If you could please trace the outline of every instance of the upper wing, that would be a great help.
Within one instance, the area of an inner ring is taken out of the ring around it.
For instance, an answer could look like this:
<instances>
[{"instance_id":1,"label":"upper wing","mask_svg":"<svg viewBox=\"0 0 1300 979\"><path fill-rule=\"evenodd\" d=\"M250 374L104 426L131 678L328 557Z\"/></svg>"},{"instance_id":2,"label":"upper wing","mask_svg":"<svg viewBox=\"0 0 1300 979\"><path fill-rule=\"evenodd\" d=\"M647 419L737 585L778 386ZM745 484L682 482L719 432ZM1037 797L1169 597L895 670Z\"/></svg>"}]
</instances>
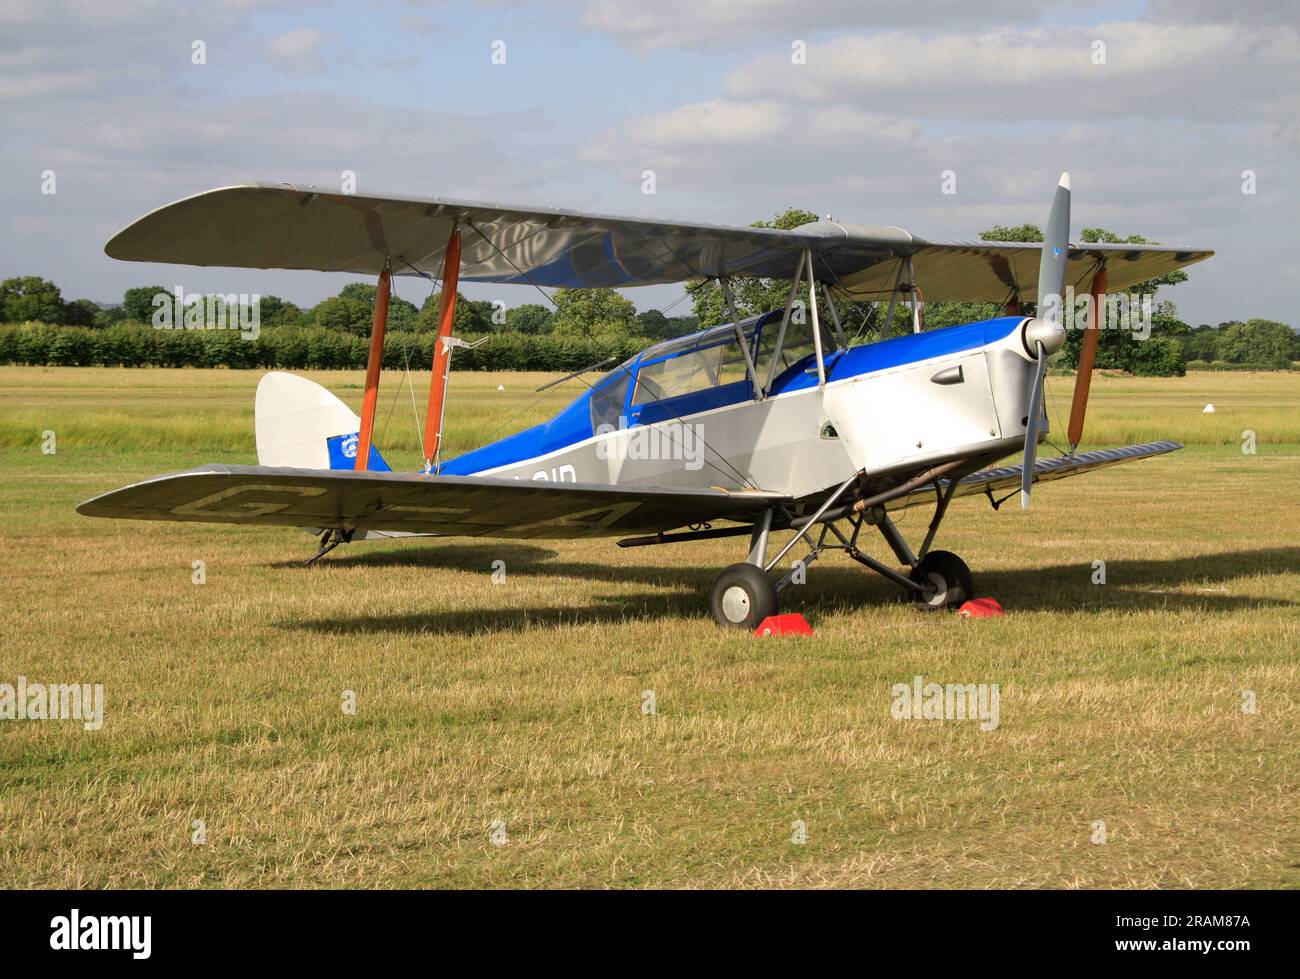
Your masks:
<instances>
[{"instance_id":1,"label":"upper wing","mask_svg":"<svg viewBox=\"0 0 1300 979\"><path fill-rule=\"evenodd\" d=\"M1004 302L1014 293L1031 302L1037 295L1041 244L1013 242L925 242L915 239L916 250L911 253L916 279L925 300ZM1101 262L1107 266L1109 292L1121 292L1139 283L1212 256L1214 251L1161 245L1071 244L1066 266L1065 281L1079 296L1089 291L1092 278ZM840 277L837 290L844 298L863 299L889 298L903 260L900 256Z\"/></svg>"},{"instance_id":2,"label":"upper wing","mask_svg":"<svg viewBox=\"0 0 1300 979\"><path fill-rule=\"evenodd\" d=\"M377 275L391 258L393 273L440 275L444 250L454 227L462 228L461 279L577 288L618 287L679 282L693 277L744 276L791 278L805 249L813 253L818 276L836 285L843 295L871 298L890 294L901 260L912 255L926 300L1004 301L1013 289L1028 297L1036 294L1039 244L924 241L899 228L820 221L791 231L663 221L428 197L347 195L287 184L247 184L208 191L159 208L120 231L106 244L106 254L117 259L205 266L304 269ZM1151 246L1082 246L1071 250L1069 282L1084 282L1100 258L1108 259L1110 290L1117 290L1211 255L1210 251Z\"/></svg>"},{"instance_id":3,"label":"upper wing","mask_svg":"<svg viewBox=\"0 0 1300 979\"><path fill-rule=\"evenodd\" d=\"M442 535L529 538L595 537L654 532L713 519L752 520L755 514L786 499L778 494L745 491L693 490L504 479L243 466L213 465L186 472L161 476L98 496L79 505L77 511L88 516L378 531L396 531Z\"/></svg>"},{"instance_id":4,"label":"upper wing","mask_svg":"<svg viewBox=\"0 0 1300 979\"><path fill-rule=\"evenodd\" d=\"M1053 481L1101 468L1152 457L1181 449L1183 445L1170 441L1154 442L1037 460L1034 465L1034 483ZM952 496L957 497L986 493L991 497L1006 489L1013 494L1020 488L1023 465L1011 465L980 470L959 480ZM926 488L887 504L891 509L902 508L933 503L935 495L934 491ZM941 481L941 485L946 489L947 481Z\"/></svg>"}]
</instances>

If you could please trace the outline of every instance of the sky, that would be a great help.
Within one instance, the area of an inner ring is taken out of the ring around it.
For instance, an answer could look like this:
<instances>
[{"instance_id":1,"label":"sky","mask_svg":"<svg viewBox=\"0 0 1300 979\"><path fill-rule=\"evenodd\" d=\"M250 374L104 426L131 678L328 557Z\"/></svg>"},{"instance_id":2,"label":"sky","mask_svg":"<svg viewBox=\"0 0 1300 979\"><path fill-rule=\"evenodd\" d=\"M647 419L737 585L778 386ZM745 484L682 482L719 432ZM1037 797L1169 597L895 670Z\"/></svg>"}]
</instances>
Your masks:
<instances>
[{"instance_id":1,"label":"sky","mask_svg":"<svg viewBox=\"0 0 1300 979\"><path fill-rule=\"evenodd\" d=\"M1162 0L1086 3L1069 0L888 0L533 0L0 0L0 277L37 274L58 282L65 297L117 302L127 287L159 284L194 291L276 294L306 307L336 292L350 277L298 271L205 269L115 262L102 249L113 233L155 207L203 190L251 180L305 183L336 190L350 170L360 194L422 194L741 225L796 207L855 223L895 225L931 239L969 239L995 224L1044 223L1059 172L1073 176L1073 238L1091 226L1218 252L1165 295L1191 324L1261 316L1299 325L1300 4L1292 0ZM689 312L676 285L626 290L638 307ZM464 293L513 305L542 299L528 288L466 283ZM399 276L396 293L419 304L429 294L429 283ZM644 171L654 171L654 194L644 194ZM943 193L946 172L954 174L956 193Z\"/></svg>"}]
</instances>

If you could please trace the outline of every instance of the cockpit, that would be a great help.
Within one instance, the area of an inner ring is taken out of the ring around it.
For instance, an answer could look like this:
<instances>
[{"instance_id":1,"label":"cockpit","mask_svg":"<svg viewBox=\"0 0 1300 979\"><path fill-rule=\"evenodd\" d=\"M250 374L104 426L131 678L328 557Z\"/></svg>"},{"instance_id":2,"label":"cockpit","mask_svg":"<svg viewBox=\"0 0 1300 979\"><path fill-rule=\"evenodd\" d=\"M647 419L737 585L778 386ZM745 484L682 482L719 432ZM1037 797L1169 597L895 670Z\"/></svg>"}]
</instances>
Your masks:
<instances>
[{"instance_id":1,"label":"cockpit","mask_svg":"<svg viewBox=\"0 0 1300 979\"><path fill-rule=\"evenodd\" d=\"M720 325L688 336L658 343L615 368L593 385L591 408L593 431L598 432L620 427L621 417L628 426L675 418L752 399L756 388L750 375L750 362L761 389L777 394L789 380L813 364L815 347L809 322L789 321L774 365L772 353L778 342L783 311L776 310L732 324ZM823 336L824 350L835 349L830 337Z\"/></svg>"}]
</instances>

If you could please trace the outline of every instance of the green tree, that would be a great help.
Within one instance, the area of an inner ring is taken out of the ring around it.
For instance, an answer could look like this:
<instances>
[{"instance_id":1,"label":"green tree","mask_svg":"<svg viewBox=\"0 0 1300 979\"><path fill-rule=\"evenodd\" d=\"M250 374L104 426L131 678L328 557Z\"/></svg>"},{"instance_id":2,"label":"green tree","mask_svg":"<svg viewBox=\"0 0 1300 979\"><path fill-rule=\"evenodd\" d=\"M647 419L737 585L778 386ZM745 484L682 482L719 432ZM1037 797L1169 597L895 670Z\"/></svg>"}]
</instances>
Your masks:
<instances>
[{"instance_id":1,"label":"green tree","mask_svg":"<svg viewBox=\"0 0 1300 979\"><path fill-rule=\"evenodd\" d=\"M0 283L0 320L11 322L35 321L56 324L63 322L64 305L59 288L51 281L35 276L9 278Z\"/></svg>"},{"instance_id":2,"label":"green tree","mask_svg":"<svg viewBox=\"0 0 1300 979\"><path fill-rule=\"evenodd\" d=\"M144 324L150 324L155 310L153 299L158 293L171 294L169 290L162 286L147 286L128 289L124 295L122 307L125 319Z\"/></svg>"},{"instance_id":3,"label":"green tree","mask_svg":"<svg viewBox=\"0 0 1300 979\"><path fill-rule=\"evenodd\" d=\"M923 307L924 329L936 329L986 320L1003 315L1005 306L997 303L963 302L925 302ZM899 316L910 316L910 312L904 304L906 300L900 299L900 311L895 314L895 332ZM882 317L887 310L887 303L881 311Z\"/></svg>"},{"instance_id":4,"label":"green tree","mask_svg":"<svg viewBox=\"0 0 1300 979\"><path fill-rule=\"evenodd\" d=\"M1210 362L1220 359L1219 344L1219 333L1216 328L1208 324L1201 324L1189 333L1184 344L1184 360L1192 360Z\"/></svg>"},{"instance_id":5,"label":"green tree","mask_svg":"<svg viewBox=\"0 0 1300 979\"><path fill-rule=\"evenodd\" d=\"M1187 372L1181 344L1175 339L1167 336L1158 336L1154 334L1136 345L1127 369L1134 374L1144 376L1182 376Z\"/></svg>"},{"instance_id":6,"label":"green tree","mask_svg":"<svg viewBox=\"0 0 1300 979\"><path fill-rule=\"evenodd\" d=\"M468 321L466 332L476 333L504 331L505 322L495 322L507 313L503 305L498 316L498 307L490 300L467 300L464 305ZM461 305L458 300L458 312L462 312Z\"/></svg>"},{"instance_id":7,"label":"green tree","mask_svg":"<svg viewBox=\"0 0 1300 979\"><path fill-rule=\"evenodd\" d=\"M671 322L659 309L652 309L638 313L635 318L638 332L649 339L662 340L670 338Z\"/></svg>"},{"instance_id":8,"label":"green tree","mask_svg":"<svg viewBox=\"0 0 1300 979\"><path fill-rule=\"evenodd\" d=\"M505 327L506 331L529 335L541 335L551 331L553 320L553 314L547 307L536 303L528 303L507 310Z\"/></svg>"},{"instance_id":9,"label":"green tree","mask_svg":"<svg viewBox=\"0 0 1300 979\"><path fill-rule=\"evenodd\" d=\"M993 228L981 233L980 238L987 241L1004 242L1043 242L1043 232L1035 225L1029 223L1018 226L1005 226L997 225Z\"/></svg>"},{"instance_id":10,"label":"green tree","mask_svg":"<svg viewBox=\"0 0 1300 979\"><path fill-rule=\"evenodd\" d=\"M95 317L95 327L100 328L107 328L123 322L128 318L121 304L97 309Z\"/></svg>"},{"instance_id":11,"label":"green tree","mask_svg":"<svg viewBox=\"0 0 1300 979\"><path fill-rule=\"evenodd\" d=\"M346 285L339 291L338 298L362 304L365 310L364 329L351 331L368 337L371 329L377 293L377 285L363 282L354 282ZM390 294L386 330L414 330L419 312L418 308L412 303L396 295Z\"/></svg>"},{"instance_id":12,"label":"green tree","mask_svg":"<svg viewBox=\"0 0 1300 979\"><path fill-rule=\"evenodd\" d=\"M454 334L476 334L492 332L496 328L492 322L493 304L489 301L472 301L458 290L452 330ZM442 292L435 292L425 299L411 328L417 332L435 332L438 328L441 311Z\"/></svg>"},{"instance_id":13,"label":"green tree","mask_svg":"<svg viewBox=\"0 0 1300 979\"><path fill-rule=\"evenodd\" d=\"M362 282L353 282L345 285L337 295L341 298L355 300L365 303L372 309L377 295L377 284Z\"/></svg>"},{"instance_id":14,"label":"green tree","mask_svg":"<svg viewBox=\"0 0 1300 979\"><path fill-rule=\"evenodd\" d=\"M1234 363L1265 364L1276 367L1286 367L1296 356L1296 333L1292 328L1280 322L1262 319L1252 319L1244 323L1231 323L1223 331L1220 342L1224 359Z\"/></svg>"},{"instance_id":15,"label":"green tree","mask_svg":"<svg viewBox=\"0 0 1300 979\"><path fill-rule=\"evenodd\" d=\"M87 327L93 327L103 325L98 318L100 310L97 304L87 299L76 299L65 304L63 313L62 322L67 325Z\"/></svg>"},{"instance_id":16,"label":"green tree","mask_svg":"<svg viewBox=\"0 0 1300 979\"><path fill-rule=\"evenodd\" d=\"M553 297L557 310L553 325L553 333L559 336L589 338L613 339L630 336L635 330L635 305L612 289L561 289L556 290Z\"/></svg>"},{"instance_id":17,"label":"green tree","mask_svg":"<svg viewBox=\"0 0 1300 979\"><path fill-rule=\"evenodd\" d=\"M316 305L311 312L312 321L317 325L329 330L336 330L359 335L368 335L371 327L371 308L362 300L339 295L324 300Z\"/></svg>"},{"instance_id":18,"label":"green tree","mask_svg":"<svg viewBox=\"0 0 1300 979\"><path fill-rule=\"evenodd\" d=\"M689 316L669 317L659 310L651 309L638 314L636 318L638 333L649 340L660 341L677 338L697 331L699 327L697 317Z\"/></svg>"},{"instance_id":19,"label":"green tree","mask_svg":"<svg viewBox=\"0 0 1300 979\"><path fill-rule=\"evenodd\" d=\"M293 326L300 325L303 319L303 312L298 306L277 296L268 294L260 296L259 305L260 325L264 327L287 325Z\"/></svg>"}]
</instances>

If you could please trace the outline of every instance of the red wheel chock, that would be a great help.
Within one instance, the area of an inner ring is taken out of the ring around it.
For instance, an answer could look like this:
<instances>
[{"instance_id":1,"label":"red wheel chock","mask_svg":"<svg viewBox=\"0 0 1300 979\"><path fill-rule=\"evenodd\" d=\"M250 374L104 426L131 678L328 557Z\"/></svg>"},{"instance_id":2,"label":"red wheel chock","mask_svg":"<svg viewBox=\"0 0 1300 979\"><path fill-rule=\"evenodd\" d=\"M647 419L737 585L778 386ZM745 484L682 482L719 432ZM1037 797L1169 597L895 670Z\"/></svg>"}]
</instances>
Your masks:
<instances>
[{"instance_id":1,"label":"red wheel chock","mask_svg":"<svg viewBox=\"0 0 1300 979\"><path fill-rule=\"evenodd\" d=\"M813 630L801 614L794 613L769 616L762 621L753 634L757 637L797 635L813 635Z\"/></svg>"},{"instance_id":2,"label":"red wheel chock","mask_svg":"<svg viewBox=\"0 0 1300 979\"><path fill-rule=\"evenodd\" d=\"M997 600L992 598L980 598L967 601L961 605L957 611L958 617L967 618L1000 617L1005 615L1005 611Z\"/></svg>"}]
</instances>

